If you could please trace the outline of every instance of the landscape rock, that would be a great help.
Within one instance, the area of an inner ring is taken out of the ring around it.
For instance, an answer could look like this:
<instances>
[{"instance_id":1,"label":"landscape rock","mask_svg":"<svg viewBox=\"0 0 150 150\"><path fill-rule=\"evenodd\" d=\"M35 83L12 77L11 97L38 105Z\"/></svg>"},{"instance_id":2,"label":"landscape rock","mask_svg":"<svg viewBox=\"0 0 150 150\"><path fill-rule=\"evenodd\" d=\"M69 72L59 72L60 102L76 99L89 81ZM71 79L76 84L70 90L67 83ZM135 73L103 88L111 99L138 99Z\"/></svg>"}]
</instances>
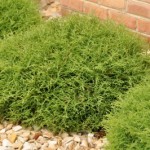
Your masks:
<instances>
[{"instance_id":1,"label":"landscape rock","mask_svg":"<svg viewBox=\"0 0 150 150\"><path fill-rule=\"evenodd\" d=\"M23 149L21 150L32 150L32 144L31 144L27 142L25 142L23 146Z\"/></svg>"},{"instance_id":2,"label":"landscape rock","mask_svg":"<svg viewBox=\"0 0 150 150\"><path fill-rule=\"evenodd\" d=\"M12 144L9 140L5 139L2 141L2 146L8 148L12 148Z\"/></svg>"},{"instance_id":3,"label":"landscape rock","mask_svg":"<svg viewBox=\"0 0 150 150\"><path fill-rule=\"evenodd\" d=\"M41 132L36 132L34 135L33 139L37 140L42 134Z\"/></svg>"},{"instance_id":4,"label":"landscape rock","mask_svg":"<svg viewBox=\"0 0 150 150\"><path fill-rule=\"evenodd\" d=\"M18 131L22 129L22 127L18 125L19 126L15 126L11 129L14 129L12 130L16 132L17 131Z\"/></svg>"},{"instance_id":5,"label":"landscape rock","mask_svg":"<svg viewBox=\"0 0 150 150\"><path fill-rule=\"evenodd\" d=\"M60 135L62 136L60 137L65 138L69 136L69 134L65 132Z\"/></svg>"},{"instance_id":6,"label":"landscape rock","mask_svg":"<svg viewBox=\"0 0 150 150\"><path fill-rule=\"evenodd\" d=\"M2 130L1 128L0 134L7 132L6 131L6 129L4 127Z\"/></svg>"},{"instance_id":7,"label":"landscape rock","mask_svg":"<svg viewBox=\"0 0 150 150\"><path fill-rule=\"evenodd\" d=\"M12 129L13 125L14 124L8 124L6 127L6 131Z\"/></svg>"},{"instance_id":8,"label":"landscape rock","mask_svg":"<svg viewBox=\"0 0 150 150\"><path fill-rule=\"evenodd\" d=\"M21 142L16 142L13 144L13 148L16 149L21 150L23 146L23 143Z\"/></svg>"},{"instance_id":9,"label":"landscape rock","mask_svg":"<svg viewBox=\"0 0 150 150\"><path fill-rule=\"evenodd\" d=\"M53 133L47 131L43 131L43 137L48 138L49 138L49 139L53 137Z\"/></svg>"}]
</instances>

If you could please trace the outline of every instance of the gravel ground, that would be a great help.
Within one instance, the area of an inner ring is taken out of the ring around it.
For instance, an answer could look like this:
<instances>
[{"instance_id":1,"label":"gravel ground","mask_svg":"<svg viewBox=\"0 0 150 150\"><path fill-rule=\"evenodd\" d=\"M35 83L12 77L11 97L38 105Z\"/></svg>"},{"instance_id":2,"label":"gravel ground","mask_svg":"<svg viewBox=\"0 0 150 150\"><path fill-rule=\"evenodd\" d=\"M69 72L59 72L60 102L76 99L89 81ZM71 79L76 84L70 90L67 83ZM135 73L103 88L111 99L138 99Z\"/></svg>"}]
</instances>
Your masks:
<instances>
[{"instance_id":1,"label":"gravel ground","mask_svg":"<svg viewBox=\"0 0 150 150\"><path fill-rule=\"evenodd\" d=\"M103 133L89 133L85 134L79 133L73 133L67 134L69 133L63 133L56 135L49 131L45 129L42 129L38 130L38 127L34 127L34 131L33 128L29 129L30 128L26 129L19 125L14 125L10 123L6 122L2 123L4 124L0 124L0 150L104 150L104 148L107 144L108 142L106 138L100 136L103 136Z\"/></svg>"}]
</instances>

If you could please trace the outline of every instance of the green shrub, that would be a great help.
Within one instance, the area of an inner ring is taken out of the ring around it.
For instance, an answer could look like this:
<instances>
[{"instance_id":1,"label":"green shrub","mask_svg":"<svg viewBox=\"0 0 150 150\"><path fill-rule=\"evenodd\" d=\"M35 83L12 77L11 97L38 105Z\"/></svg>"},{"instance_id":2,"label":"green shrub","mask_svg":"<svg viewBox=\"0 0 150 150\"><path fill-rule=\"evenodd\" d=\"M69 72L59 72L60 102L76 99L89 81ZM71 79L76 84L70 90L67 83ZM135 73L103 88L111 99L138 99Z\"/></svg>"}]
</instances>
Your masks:
<instances>
[{"instance_id":1,"label":"green shrub","mask_svg":"<svg viewBox=\"0 0 150 150\"><path fill-rule=\"evenodd\" d=\"M40 16L37 8L35 2L34 4L33 0L0 0L0 39L5 37L6 36L10 35L16 32L16 31L20 31L25 30L28 28L32 25L34 25L40 22Z\"/></svg>"},{"instance_id":2,"label":"green shrub","mask_svg":"<svg viewBox=\"0 0 150 150\"><path fill-rule=\"evenodd\" d=\"M23 33L15 37L12 37L2 42L0 52L1 67L0 68L1 73L0 75L1 83L0 112L1 118L7 119L16 122L20 122L26 125L31 125L35 124L41 127L45 126L54 131L75 131L96 130L100 127L103 116L110 110L111 104L120 94L125 92L131 87L140 82L145 72L147 64L144 56L141 55L142 49L144 44L134 36L127 31L121 26L117 26L111 22L99 22L99 19L88 17L75 15L62 19L54 20L42 25L40 25L25 34Z\"/></svg>"},{"instance_id":3,"label":"green shrub","mask_svg":"<svg viewBox=\"0 0 150 150\"><path fill-rule=\"evenodd\" d=\"M108 147L108 149L113 150L149 150L150 148L150 97L150 80L145 84L141 85L134 88L122 99L119 101L115 102L114 108L113 111L104 122L104 124L107 130L107 136L110 143Z\"/></svg>"}]
</instances>

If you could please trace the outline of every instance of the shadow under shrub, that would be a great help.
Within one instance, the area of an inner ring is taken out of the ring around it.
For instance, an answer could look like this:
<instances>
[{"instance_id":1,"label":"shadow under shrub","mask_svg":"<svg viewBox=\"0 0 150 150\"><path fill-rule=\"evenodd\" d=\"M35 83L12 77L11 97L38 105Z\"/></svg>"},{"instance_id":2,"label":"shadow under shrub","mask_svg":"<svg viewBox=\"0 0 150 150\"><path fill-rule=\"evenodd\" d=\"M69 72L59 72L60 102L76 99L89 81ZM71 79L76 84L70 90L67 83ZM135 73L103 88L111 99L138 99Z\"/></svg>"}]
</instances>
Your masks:
<instances>
[{"instance_id":1,"label":"shadow under shrub","mask_svg":"<svg viewBox=\"0 0 150 150\"><path fill-rule=\"evenodd\" d=\"M15 33L17 31L27 30L27 29L33 25L34 25L40 22L40 15L38 11L38 7L37 7L36 3L33 2L33 0L0 0L0 39L2 39L6 36L8 36Z\"/></svg>"},{"instance_id":2,"label":"shadow under shrub","mask_svg":"<svg viewBox=\"0 0 150 150\"><path fill-rule=\"evenodd\" d=\"M45 126L54 131L74 131L97 130L101 125L101 121L106 113L110 111L111 103L117 99L118 95L125 92L131 87L140 82L144 74L147 67L147 63L144 55L141 55L142 49L145 48L143 43L133 35L128 32L121 26L117 26L111 22L100 22L98 19L89 17L75 15L65 18L48 22L33 29L33 30L5 40L0 46L0 61L1 59L0 74L0 115L2 119L7 119L16 122L20 122L26 125L33 125L35 124L41 127Z\"/></svg>"},{"instance_id":3,"label":"shadow under shrub","mask_svg":"<svg viewBox=\"0 0 150 150\"><path fill-rule=\"evenodd\" d=\"M150 148L150 116L150 82L149 78L147 82L130 90L124 98L119 101L115 102L113 112L107 116L108 118L104 122L105 127L107 130L107 136L110 143L107 149L114 150L149 150Z\"/></svg>"}]
</instances>

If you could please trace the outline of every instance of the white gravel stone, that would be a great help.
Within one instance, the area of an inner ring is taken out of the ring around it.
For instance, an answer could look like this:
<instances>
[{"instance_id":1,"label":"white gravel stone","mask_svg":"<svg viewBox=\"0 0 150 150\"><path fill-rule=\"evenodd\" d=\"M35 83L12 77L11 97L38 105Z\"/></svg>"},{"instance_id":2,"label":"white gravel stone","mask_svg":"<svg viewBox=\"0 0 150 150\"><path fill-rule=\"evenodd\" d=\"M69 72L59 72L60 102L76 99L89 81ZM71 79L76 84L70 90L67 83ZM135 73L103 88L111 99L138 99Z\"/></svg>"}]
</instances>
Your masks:
<instances>
[{"instance_id":1,"label":"white gravel stone","mask_svg":"<svg viewBox=\"0 0 150 150\"><path fill-rule=\"evenodd\" d=\"M2 146L8 148L12 148L12 144L9 140L5 139L2 141Z\"/></svg>"},{"instance_id":2,"label":"white gravel stone","mask_svg":"<svg viewBox=\"0 0 150 150\"><path fill-rule=\"evenodd\" d=\"M82 140L80 145L84 147L88 147L88 143L86 139L84 139Z\"/></svg>"},{"instance_id":3,"label":"white gravel stone","mask_svg":"<svg viewBox=\"0 0 150 150\"><path fill-rule=\"evenodd\" d=\"M74 137L67 137L63 139L63 143L66 144L72 141L73 141Z\"/></svg>"},{"instance_id":4,"label":"white gravel stone","mask_svg":"<svg viewBox=\"0 0 150 150\"><path fill-rule=\"evenodd\" d=\"M3 130L2 128L0 132L1 134L6 132L6 131L5 127Z\"/></svg>"},{"instance_id":5,"label":"white gravel stone","mask_svg":"<svg viewBox=\"0 0 150 150\"><path fill-rule=\"evenodd\" d=\"M79 136L78 135L74 135L74 141L79 143L81 140Z\"/></svg>"},{"instance_id":6,"label":"white gravel stone","mask_svg":"<svg viewBox=\"0 0 150 150\"><path fill-rule=\"evenodd\" d=\"M49 140L48 143L50 145L56 145L57 143L57 141L53 141Z\"/></svg>"},{"instance_id":7,"label":"white gravel stone","mask_svg":"<svg viewBox=\"0 0 150 150\"><path fill-rule=\"evenodd\" d=\"M32 148L32 144L31 144L27 142L25 142L23 146L23 149L21 150L34 150Z\"/></svg>"},{"instance_id":8,"label":"white gravel stone","mask_svg":"<svg viewBox=\"0 0 150 150\"><path fill-rule=\"evenodd\" d=\"M17 131L18 131L22 129L22 127L18 125L19 126L15 126L11 129L14 129L12 130L16 132Z\"/></svg>"}]
</instances>

